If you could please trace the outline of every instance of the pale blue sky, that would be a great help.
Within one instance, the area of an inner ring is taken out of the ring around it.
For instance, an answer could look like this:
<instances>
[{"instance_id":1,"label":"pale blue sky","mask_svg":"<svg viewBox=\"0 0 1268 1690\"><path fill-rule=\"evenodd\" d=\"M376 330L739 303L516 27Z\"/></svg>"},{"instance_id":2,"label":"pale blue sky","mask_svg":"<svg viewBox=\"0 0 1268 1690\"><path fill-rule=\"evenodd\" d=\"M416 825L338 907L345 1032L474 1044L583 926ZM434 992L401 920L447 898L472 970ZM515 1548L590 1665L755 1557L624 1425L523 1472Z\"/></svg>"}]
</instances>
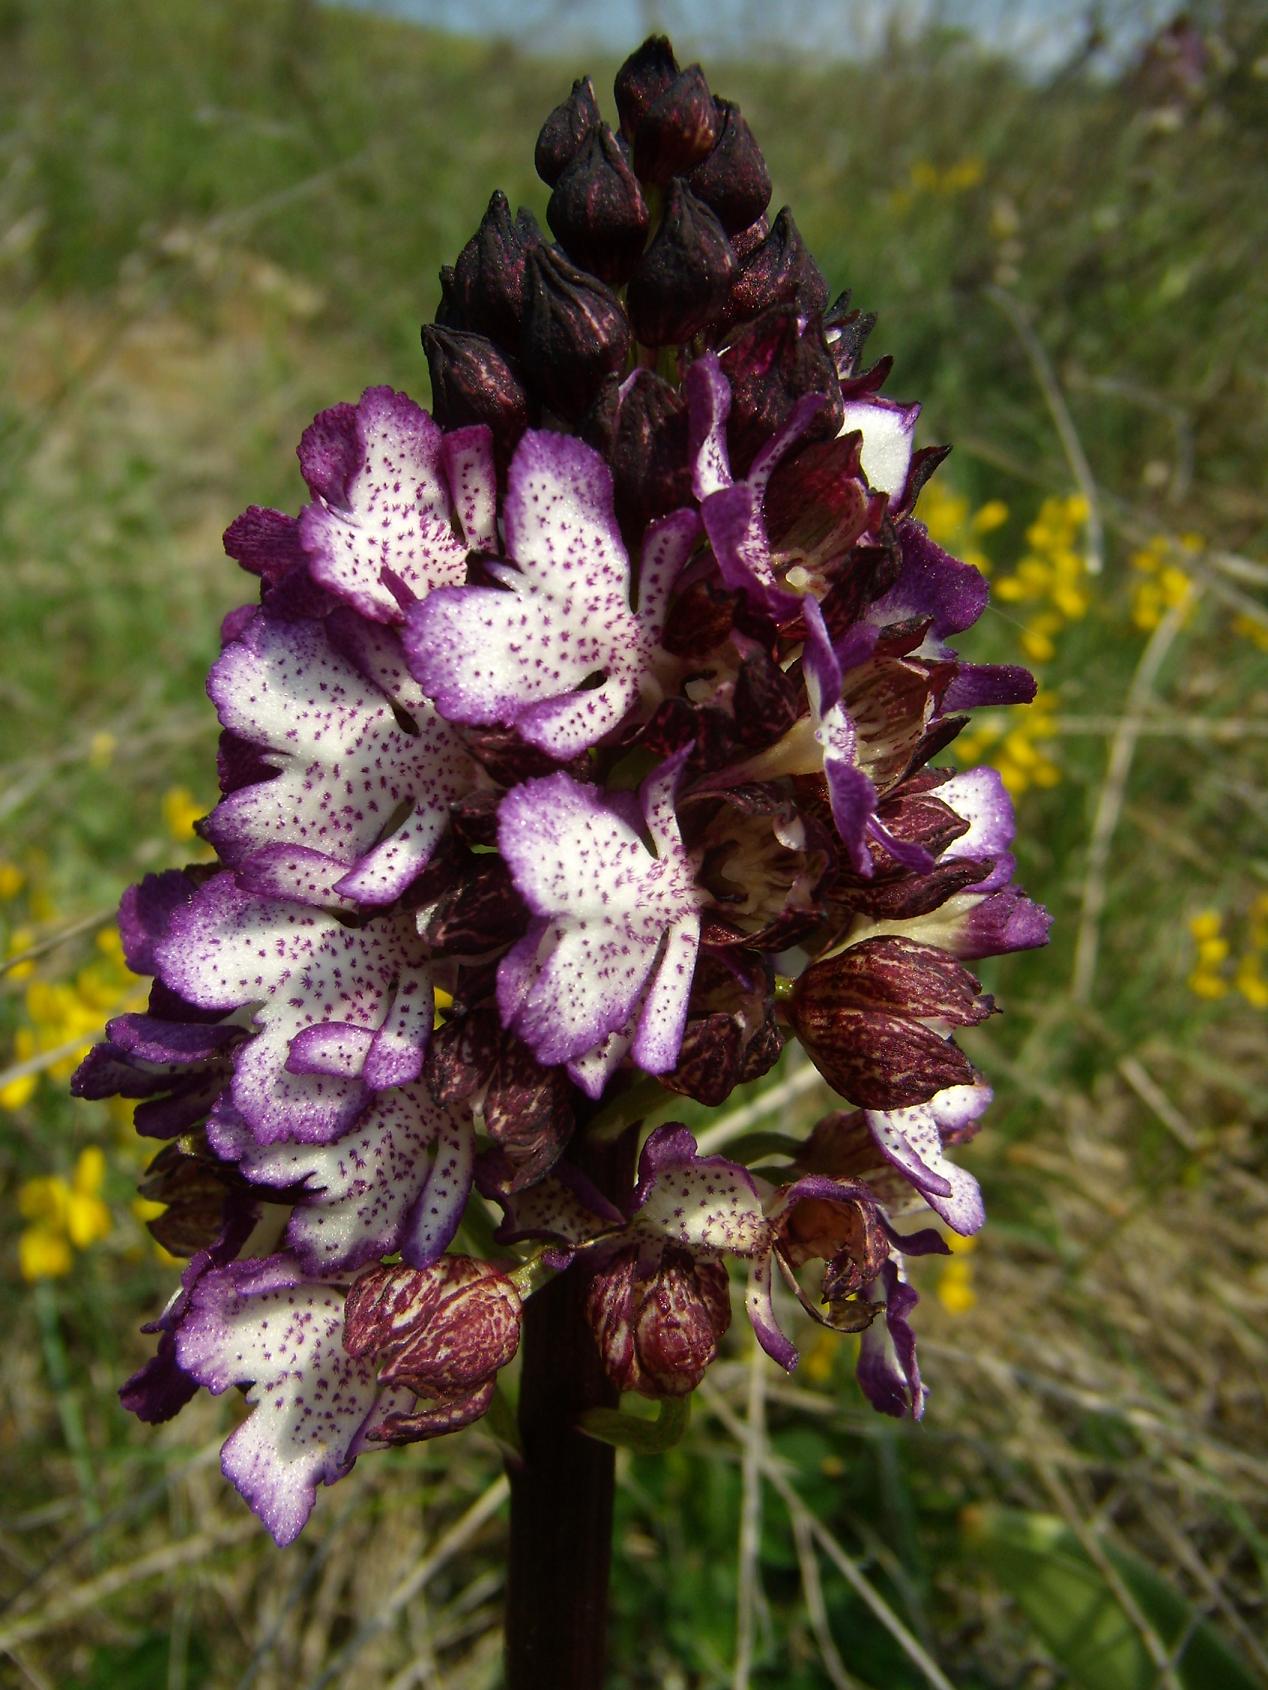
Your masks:
<instances>
[{"instance_id":1,"label":"pale blue sky","mask_svg":"<svg viewBox=\"0 0 1268 1690\"><path fill-rule=\"evenodd\" d=\"M531 45L549 38L553 49L590 43L616 51L637 41L652 28L666 29L682 52L724 52L756 47L857 57L875 49L895 17L914 23L930 19L968 28L1040 69L1063 62L1084 36L1090 14L1101 18L1117 59L1134 52L1140 41L1178 9L1170 0L766 0L601 0L332 0L336 3L380 10L469 33L497 32Z\"/></svg>"}]
</instances>

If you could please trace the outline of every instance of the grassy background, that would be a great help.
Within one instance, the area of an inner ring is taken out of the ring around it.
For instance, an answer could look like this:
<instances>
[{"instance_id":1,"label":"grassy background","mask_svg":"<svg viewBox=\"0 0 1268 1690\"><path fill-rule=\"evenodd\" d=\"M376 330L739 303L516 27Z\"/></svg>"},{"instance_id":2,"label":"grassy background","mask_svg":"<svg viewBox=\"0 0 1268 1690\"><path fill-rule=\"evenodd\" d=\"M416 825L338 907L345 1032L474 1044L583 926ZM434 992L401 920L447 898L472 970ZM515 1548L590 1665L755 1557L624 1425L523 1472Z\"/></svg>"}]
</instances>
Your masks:
<instances>
[{"instance_id":1,"label":"grassy background","mask_svg":"<svg viewBox=\"0 0 1268 1690\"><path fill-rule=\"evenodd\" d=\"M987 722L975 742L1018 786L1023 880L1056 914L1053 947L988 969L1008 1012L971 1037L999 1098L970 1160L993 1216L979 1248L924 1273L920 1328L932 1403L920 1429L880 1421L857 1397L848 1345L816 1342L792 1383L753 1368L739 1328L679 1451L621 1465L614 1687L1127 1687L1264 1683L1268 1359L1263 1057L1268 961L1268 619L1265 615L1268 31L1257 6L1229 4L1211 33L1202 85L1183 91L1157 67L1101 77L1076 64L1039 81L948 32L895 41L883 67L710 64L713 87L740 100L830 281L882 316L872 346L896 355L895 395L925 400L922 440L957 443L929 517L992 570L997 599L970 641L975 658L1038 657L1044 701L1028 726ZM319 1507L303 1543L279 1557L214 1470L233 1407L204 1397L158 1433L129 1422L113 1393L149 1343L135 1334L173 1284L130 1199L142 1157L117 1114L63 1096L75 1048L130 991L107 934L120 887L190 852L189 817L211 806L214 720L200 690L221 613L246 595L218 535L246 502L299 503L292 447L314 410L383 380L427 397L416 327L494 185L542 212L530 151L540 119L584 68L604 91L614 63L533 57L292 0L0 0L0 480L6 655L0 683L0 929L13 966L0 986L0 1130L9 1339L0 1358L0 1680L70 1690L199 1686L496 1685L502 1530L495 1449L479 1435L367 1459ZM815 1112L822 1099L793 1069L754 1110Z\"/></svg>"}]
</instances>

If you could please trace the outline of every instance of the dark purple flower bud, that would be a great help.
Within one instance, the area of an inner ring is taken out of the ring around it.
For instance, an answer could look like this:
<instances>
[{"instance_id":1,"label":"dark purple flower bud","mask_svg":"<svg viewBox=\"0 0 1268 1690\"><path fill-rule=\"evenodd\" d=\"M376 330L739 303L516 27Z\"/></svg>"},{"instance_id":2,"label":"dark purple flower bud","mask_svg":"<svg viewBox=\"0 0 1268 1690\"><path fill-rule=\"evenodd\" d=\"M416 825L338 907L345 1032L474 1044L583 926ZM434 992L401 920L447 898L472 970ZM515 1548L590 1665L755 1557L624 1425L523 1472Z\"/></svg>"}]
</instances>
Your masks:
<instances>
[{"instance_id":1,"label":"dark purple flower bud","mask_svg":"<svg viewBox=\"0 0 1268 1690\"><path fill-rule=\"evenodd\" d=\"M459 869L435 903L419 917L419 931L424 943L438 956L478 956L521 936L528 919L526 910L513 885L508 868L500 857L473 857Z\"/></svg>"},{"instance_id":2,"label":"dark purple flower bud","mask_svg":"<svg viewBox=\"0 0 1268 1690\"><path fill-rule=\"evenodd\" d=\"M714 210L723 226L730 234L747 230L765 211L771 195L771 180L764 158L738 106L726 99L715 99L714 103L719 121L719 131L713 150L689 171L687 181L693 192Z\"/></svg>"},{"instance_id":3,"label":"dark purple flower bud","mask_svg":"<svg viewBox=\"0 0 1268 1690\"><path fill-rule=\"evenodd\" d=\"M732 473L738 477L746 474L760 448L779 430L799 400L812 392L823 396L824 406L807 431L807 438L833 438L840 430L842 402L832 357L817 327L801 328L797 306L790 304L771 309L741 331L719 358L731 386L732 404L728 427Z\"/></svg>"},{"instance_id":4,"label":"dark purple flower bud","mask_svg":"<svg viewBox=\"0 0 1268 1690\"><path fill-rule=\"evenodd\" d=\"M953 1026L974 1025L994 1011L993 1000L981 994L979 984L950 953L893 936L866 940L808 968L797 981L788 1007L790 1019L816 1067L839 1093L864 1108L891 1109L923 1102L945 1087L972 1083L973 1067L952 1042L926 1024L930 1020Z\"/></svg>"},{"instance_id":5,"label":"dark purple flower bud","mask_svg":"<svg viewBox=\"0 0 1268 1690\"><path fill-rule=\"evenodd\" d=\"M641 1271L637 1246L619 1252L594 1274L587 1291L586 1310L609 1378L622 1390L631 1390L652 1398L687 1395L697 1387L714 1358L731 1316L727 1273L719 1262L695 1260L685 1249L669 1246L651 1271Z\"/></svg>"},{"instance_id":6,"label":"dark purple flower bud","mask_svg":"<svg viewBox=\"0 0 1268 1690\"><path fill-rule=\"evenodd\" d=\"M518 1349L522 1311L520 1296L512 1282L485 1261L448 1254L424 1269L389 1266L371 1268L352 1284L346 1300L343 1345L349 1356L374 1359L382 1382L400 1384L428 1399L464 1395L488 1382Z\"/></svg>"},{"instance_id":7,"label":"dark purple flower bud","mask_svg":"<svg viewBox=\"0 0 1268 1690\"><path fill-rule=\"evenodd\" d=\"M801 316L812 317L821 312L828 299L827 284L805 245L789 210L786 206L780 212L764 241L748 256L734 282L725 312L727 322L740 322L757 316L770 307L788 302L795 303Z\"/></svg>"},{"instance_id":8,"label":"dark purple flower bud","mask_svg":"<svg viewBox=\"0 0 1268 1690\"><path fill-rule=\"evenodd\" d=\"M541 241L532 218L523 212L513 221L506 196L499 190L493 194L480 225L459 256L453 271L452 302L462 328L486 335L504 345L516 345L524 309L526 252Z\"/></svg>"},{"instance_id":9,"label":"dark purple flower bud","mask_svg":"<svg viewBox=\"0 0 1268 1690\"><path fill-rule=\"evenodd\" d=\"M685 1032L677 1066L660 1080L669 1089L713 1107L720 1105L735 1086L765 1074L781 1054L785 1038L775 1019L771 974L765 965L756 965L749 976L727 965L705 949L697 966Z\"/></svg>"},{"instance_id":10,"label":"dark purple flower bud","mask_svg":"<svg viewBox=\"0 0 1268 1690\"><path fill-rule=\"evenodd\" d=\"M596 127L558 179L547 208L547 219L553 232L573 259L609 284L622 284L630 277L642 253L650 217L639 183L607 124Z\"/></svg>"},{"instance_id":11,"label":"dark purple flower bud","mask_svg":"<svg viewBox=\"0 0 1268 1690\"><path fill-rule=\"evenodd\" d=\"M712 151L720 133L721 119L701 68L696 64L681 72L656 100L647 107L633 135L634 169L640 180L661 186L696 165Z\"/></svg>"},{"instance_id":12,"label":"dark purple flower bud","mask_svg":"<svg viewBox=\"0 0 1268 1690\"><path fill-rule=\"evenodd\" d=\"M575 80L568 98L555 107L541 128L535 150L535 167L542 180L553 187L593 132L600 126L601 118L592 82L588 77Z\"/></svg>"},{"instance_id":13,"label":"dark purple flower bud","mask_svg":"<svg viewBox=\"0 0 1268 1690\"><path fill-rule=\"evenodd\" d=\"M680 391L650 370L640 369L634 374L621 401L608 456L614 475L617 514L623 525L639 534L652 519L690 503L691 489L687 408Z\"/></svg>"},{"instance_id":14,"label":"dark purple flower bud","mask_svg":"<svg viewBox=\"0 0 1268 1690\"><path fill-rule=\"evenodd\" d=\"M212 1246L224 1229L228 1180L233 1173L204 1155L189 1154L176 1143L168 1143L152 1161L137 1189L142 1198L166 1205L163 1213L146 1222L147 1228L161 1246L177 1257L188 1258Z\"/></svg>"},{"instance_id":15,"label":"dark purple flower bud","mask_svg":"<svg viewBox=\"0 0 1268 1690\"><path fill-rule=\"evenodd\" d=\"M579 418L592 404L605 378L624 366L630 347L630 328L619 300L604 284L581 270L556 250L544 246L529 254L528 291L521 345L524 370L549 409L565 419Z\"/></svg>"},{"instance_id":16,"label":"dark purple flower bud","mask_svg":"<svg viewBox=\"0 0 1268 1690\"><path fill-rule=\"evenodd\" d=\"M670 189L663 220L628 286L628 308L636 337L647 346L682 345L714 323L730 295L736 263L727 236L715 214L679 180Z\"/></svg>"},{"instance_id":17,"label":"dark purple flower bud","mask_svg":"<svg viewBox=\"0 0 1268 1690\"><path fill-rule=\"evenodd\" d=\"M669 39L662 35L650 36L626 60L616 74L614 89L623 134L631 140L648 109L673 83L680 73Z\"/></svg>"},{"instance_id":18,"label":"dark purple flower bud","mask_svg":"<svg viewBox=\"0 0 1268 1690\"><path fill-rule=\"evenodd\" d=\"M845 380L853 377L865 343L876 321L875 314L861 312L858 308L850 309L850 294L848 290L841 294L824 315L823 328L841 379Z\"/></svg>"},{"instance_id":19,"label":"dark purple flower bud","mask_svg":"<svg viewBox=\"0 0 1268 1690\"><path fill-rule=\"evenodd\" d=\"M504 468L529 423L528 400L515 364L484 336L429 325L423 327L422 336L432 382L432 414L444 429L455 429L475 424L489 426L500 471Z\"/></svg>"},{"instance_id":20,"label":"dark purple flower bud","mask_svg":"<svg viewBox=\"0 0 1268 1690\"><path fill-rule=\"evenodd\" d=\"M574 1128L573 1091L563 1067L543 1068L521 1040L503 1030L495 1007L481 1006L451 1020L435 1033L428 1052L426 1074L433 1095L444 1104L470 1098L479 1105L484 1127L496 1146L481 1160L481 1190L510 1195L539 1180L559 1158Z\"/></svg>"}]
</instances>

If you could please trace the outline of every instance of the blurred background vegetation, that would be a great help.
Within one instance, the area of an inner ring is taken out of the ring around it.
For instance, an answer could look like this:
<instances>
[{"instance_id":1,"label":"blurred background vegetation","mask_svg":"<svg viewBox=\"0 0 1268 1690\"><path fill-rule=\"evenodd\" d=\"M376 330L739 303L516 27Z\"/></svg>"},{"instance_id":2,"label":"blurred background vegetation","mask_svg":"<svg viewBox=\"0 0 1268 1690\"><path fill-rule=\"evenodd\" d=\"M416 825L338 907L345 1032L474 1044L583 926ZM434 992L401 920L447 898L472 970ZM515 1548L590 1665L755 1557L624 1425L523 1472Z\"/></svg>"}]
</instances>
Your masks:
<instances>
[{"instance_id":1,"label":"blurred background vegetation","mask_svg":"<svg viewBox=\"0 0 1268 1690\"><path fill-rule=\"evenodd\" d=\"M619 1690L956 1686L958 1690L1223 1690L1268 1683L1264 1583L1268 1552L1268 1184L1263 1131L1268 962L1268 453L1268 18L1256 0L1227 0L1170 29L1122 10L1102 29L1067 7L1060 55L1004 53L950 11L824 7L817 33L706 65L714 89L740 101L830 282L882 317L871 346L895 354L894 395L925 401L921 440L957 446L920 506L937 537L991 575L994 604L965 647L975 659L1028 658L1042 689L1030 712L981 717L957 749L998 764L1017 797L1023 881L1057 916L1051 949L988 970L1007 1012L969 1037L999 1096L970 1160L993 1217L978 1247L926 1265L918 1320L931 1406L917 1429L873 1416L853 1385L850 1342L803 1331L805 1362L791 1382L755 1367L739 1326L680 1447L665 1458L621 1458L612 1684ZM319 1506L303 1542L279 1555L215 1471L234 1407L205 1397L157 1433L128 1421L114 1392L150 1344L136 1333L176 1281L133 1191L145 1157L122 1112L67 1100L66 1077L103 1019L137 1002L111 927L121 887L198 852L191 821L213 805L215 723L201 690L222 613L247 594L218 537L246 502L299 505L293 444L314 410L384 381L427 398L417 327L495 185L542 213L530 157L539 122L581 71L608 83L621 51L573 52L599 8L534 6L531 39L508 37L509 7L467 6L470 38L303 0L0 0L0 469L5 663L0 679L0 1119L7 1338L0 1355L0 1680L44 1690L496 1685L503 1532L496 1449L479 1434L368 1459ZM749 1120L823 1108L822 1093L794 1069L744 1105ZM682 54L725 9L682 5L670 17ZM868 54L824 54L857 27Z\"/></svg>"}]
</instances>

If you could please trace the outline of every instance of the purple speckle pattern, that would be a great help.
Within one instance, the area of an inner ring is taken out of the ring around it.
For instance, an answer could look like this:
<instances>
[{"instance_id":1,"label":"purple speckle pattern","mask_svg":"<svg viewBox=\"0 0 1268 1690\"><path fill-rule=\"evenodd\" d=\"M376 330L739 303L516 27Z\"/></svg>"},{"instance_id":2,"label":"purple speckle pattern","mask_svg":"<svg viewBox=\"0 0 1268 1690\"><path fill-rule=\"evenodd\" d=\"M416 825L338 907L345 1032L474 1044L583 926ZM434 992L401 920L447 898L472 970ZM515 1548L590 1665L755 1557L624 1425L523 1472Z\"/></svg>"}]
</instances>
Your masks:
<instances>
[{"instance_id":1,"label":"purple speckle pattern","mask_svg":"<svg viewBox=\"0 0 1268 1690\"><path fill-rule=\"evenodd\" d=\"M677 827L672 794L679 769L669 762L647 779L642 794L643 814L659 853L653 857L637 830L590 788L561 773L524 783L505 797L499 810L498 843L518 890L534 917L526 935L504 958L498 973L498 1003L503 1023L523 1039L542 1064L574 1063L615 1034L630 1032L630 1047L648 1072L666 1072L678 1057L699 936L701 899Z\"/></svg>"},{"instance_id":2,"label":"purple speckle pattern","mask_svg":"<svg viewBox=\"0 0 1268 1690\"><path fill-rule=\"evenodd\" d=\"M174 917L156 956L163 981L199 1009L250 1012L256 1034L239 1051L232 1083L232 1101L263 1145L293 1138L320 1144L337 1138L354 1122L378 1084L401 1084L417 1078L432 1018L433 990L413 921L405 913L364 927L350 927L321 909L242 892L232 872L213 877ZM291 1050L296 1038L313 1028L325 1029L302 1042L292 1067Z\"/></svg>"},{"instance_id":3,"label":"purple speckle pattern","mask_svg":"<svg viewBox=\"0 0 1268 1690\"><path fill-rule=\"evenodd\" d=\"M367 630L358 647L369 677L332 645L330 630L322 621L283 621L260 612L213 666L207 686L224 728L255 747L277 773L225 796L204 827L224 861L238 865L271 846L299 847L341 865L332 888L362 903L390 903L425 866L448 821L450 804L473 785L474 769L453 728L439 716L408 675L397 641L387 630ZM301 873L295 874L294 894L313 897ZM287 890L286 876L273 876L275 890Z\"/></svg>"},{"instance_id":4,"label":"purple speckle pattern","mask_svg":"<svg viewBox=\"0 0 1268 1690\"><path fill-rule=\"evenodd\" d=\"M630 606L630 563L615 520L611 474L598 453L578 440L532 431L519 443L510 467L504 518L507 562L485 565L499 585L440 588L411 611L404 638L414 675L445 717L455 722L516 728L525 742L562 761L574 757L617 727L635 701L654 646L666 594L695 537L697 520L687 512L649 535L643 607Z\"/></svg>"},{"instance_id":5,"label":"purple speckle pattern","mask_svg":"<svg viewBox=\"0 0 1268 1690\"><path fill-rule=\"evenodd\" d=\"M403 618L402 595L409 601L422 597L434 587L463 580L470 545L455 533L450 491L442 458L442 432L430 416L405 395L383 386L368 389L357 406L339 406L322 415L300 449L301 466L315 499L300 517L300 537L313 579L371 622L398 623ZM480 504L472 490L465 495L468 509Z\"/></svg>"},{"instance_id":6,"label":"purple speckle pattern","mask_svg":"<svg viewBox=\"0 0 1268 1690\"><path fill-rule=\"evenodd\" d=\"M228 1439L222 1450L221 1468L282 1548L297 1537L314 1505L317 1485L334 1483L352 1468L358 1435L375 1409L379 1389L373 1367L346 1354L342 1341L345 1293L341 1287L306 1280L298 1264L286 1256L232 1263L203 1277L193 1290L189 1309L175 1340L178 1363L190 1378L217 1395L233 1386L245 1386L252 1413Z\"/></svg>"}]
</instances>

